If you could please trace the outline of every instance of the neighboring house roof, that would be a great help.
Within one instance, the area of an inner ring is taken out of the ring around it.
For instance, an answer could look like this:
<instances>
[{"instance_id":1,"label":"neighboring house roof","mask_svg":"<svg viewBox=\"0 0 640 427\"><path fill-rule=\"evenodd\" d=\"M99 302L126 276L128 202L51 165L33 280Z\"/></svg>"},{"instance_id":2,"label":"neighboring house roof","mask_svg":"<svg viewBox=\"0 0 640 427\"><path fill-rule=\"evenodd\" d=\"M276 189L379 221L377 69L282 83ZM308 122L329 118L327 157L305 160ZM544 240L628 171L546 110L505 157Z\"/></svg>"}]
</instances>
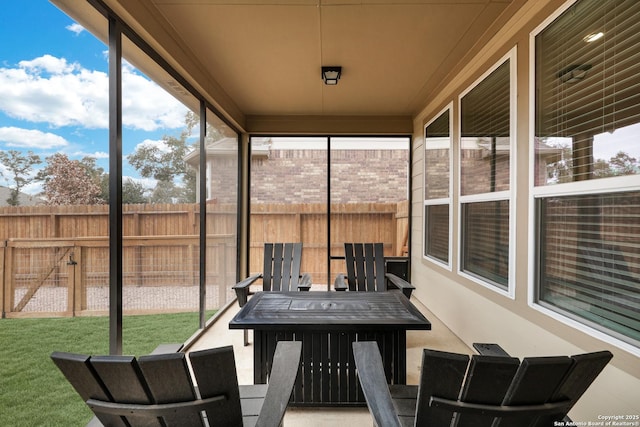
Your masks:
<instances>
[{"instance_id":1,"label":"neighboring house roof","mask_svg":"<svg viewBox=\"0 0 640 427\"><path fill-rule=\"evenodd\" d=\"M206 143L206 149L207 157L227 155L238 155L238 142L237 138L224 137L214 142ZM185 161L197 169L198 165L200 154L198 148L188 153L184 158Z\"/></svg>"},{"instance_id":2,"label":"neighboring house roof","mask_svg":"<svg viewBox=\"0 0 640 427\"><path fill-rule=\"evenodd\" d=\"M18 197L19 203L22 206L30 206L42 204L45 202L41 198L37 197L24 193L20 193ZM4 186L0 186L0 206L9 206L7 200L11 194L11 189Z\"/></svg>"}]
</instances>

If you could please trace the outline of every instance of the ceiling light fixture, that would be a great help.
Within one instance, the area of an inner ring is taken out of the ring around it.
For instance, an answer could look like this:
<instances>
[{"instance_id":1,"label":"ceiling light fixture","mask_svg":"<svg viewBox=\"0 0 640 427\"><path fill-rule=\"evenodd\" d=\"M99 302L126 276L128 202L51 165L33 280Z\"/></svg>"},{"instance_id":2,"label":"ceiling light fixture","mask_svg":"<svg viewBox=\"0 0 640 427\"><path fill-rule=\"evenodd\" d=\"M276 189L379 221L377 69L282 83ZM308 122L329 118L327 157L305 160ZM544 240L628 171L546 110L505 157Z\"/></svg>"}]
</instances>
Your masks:
<instances>
[{"instance_id":1,"label":"ceiling light fixture","mask_svg":"<svg viewBox=\"0 0 640 427\"><path fill-rule=\"evenodd\" d=\"M587 71L592 68L592 64L575 64L567 67L558 73L558 77L563 83L567 83L571 84L576 83L582 80L586 77Z\"/></svg>"},{"instance_id":2,"label":"ceiling light fixture","mask_svg":"<svg viewBox=\"0 0 640 427\"><path fill-rule=\"evenodd\" d=\"M326 85L337 85L338 81L341 76L341 68L343 67L337 66L322 66L322 79Z\"/></svg>"},{"instance_id":3,"label":"ceiling light fixture","mask_svg":"<svg viewBox=\"0 0 640 427\"><path fill-rule=\"evenodd\" d=\"M584 41L588 43L594 42L595 41L603 37L605 33L601 32L595 32L597 33L593 33L589 34L583 38Z\"/></svg>"}]
</instances>

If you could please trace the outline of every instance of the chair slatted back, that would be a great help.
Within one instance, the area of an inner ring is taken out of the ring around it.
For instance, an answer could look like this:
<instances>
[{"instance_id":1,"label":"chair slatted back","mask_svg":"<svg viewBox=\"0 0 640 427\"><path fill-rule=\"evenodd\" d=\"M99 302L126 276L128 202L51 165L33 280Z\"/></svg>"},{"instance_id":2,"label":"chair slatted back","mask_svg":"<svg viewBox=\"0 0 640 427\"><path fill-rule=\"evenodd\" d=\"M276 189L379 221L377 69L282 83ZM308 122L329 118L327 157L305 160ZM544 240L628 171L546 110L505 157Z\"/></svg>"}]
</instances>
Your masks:
<instances>
[{"instance_id":1,"label":"chair slatted back","mask_svg":"<svg viewBox=\"0 0 640 427\"><path fill-rule=\"evenodd\" d=\"M175 353L146 355L138 358L138 363L146 381L147 385L155 403L162 404L183 401L195 400L197 397L184 354L185 353ZM163 417L166 426L190 425L197 426L202 422L200 415L192 412L186 412Z\"/></svg>"},{"instance_id":2,"label":"chair slatted back","mask_svg":"<svg viewBox=\"0 0 640 427\"><path fill-rule=\"evenodd\" d=\"M569 411L613 357L612 352L604 351L571 356L531 357L520 360L506 355L469 355L425 349L423 353L420 383L418 386L400 385L387 386L381 355L377 343L373 341L353 342L354 358L365 397L375 425L389 427L412 426L489 427L547 427L563 420Z\"/></svg>"},{"instance_id":3,"label":"chair slatted back","mask_svg":"<svg viewBox=\"0 0 640 427\"><path fill-rule=\"evenodd\" d=\"M92 366L109 392L113 402L120 402L138 404L149 404L154 403L138 366L135 358L131 356L94 356L89 360ZM128 424L137 426L162 427L162 424L156 419L150 420L143 416L133 415L127 418Z\"/></svg>"},{"instance_id":4,"label":"chair slatted back","mask_svg":"<svg viewBox=\"0 0 640 427\"><path fill-rule=\"evenodd\" d=\"M495 405L501 405L516 373L519 367L520 363L517 358L492 356L481 356L474 355L471 360L461 396L461 401ZM463 414L459 416L457 427L490 427L493 425L494 417L488 416Z\"/></svg>"},{"instance_id":5,"label":"chair slatted back","mask_svg":"<svg viewBox=\"0 0 640 427\"><path fill-rule=\"evenodd\" d=\"M386 291L387 287L385 277L385 271L383 243L345 243L345 257L347 274L347 278L349 291Z\"/></svg>"},{"instance_id":6,"label":"chair slatted back","mask_svg":"<svg viewBox=\"0 0 640 427\"><path fill-rule=\"evenodd\" d=\"M539 404L551 401L551 399L555 391L561 384L573 362L571 358L563 356L556 357L532 357L523 359L519 369L512 383L510 388L505 395L503 404L508 405L518 405ZM531 416L524 415L504 418L501 423L502 426L513 427L531 425Z\"/></svg>"},{"instance_id":7,"label":"chair slatted back","mask_svg":"<svg viewBox=\"0 0 640 427\"><path fill-rule=\"evenodd\" d=\"M450 425L451 413L430 406L429 398L433 395L454 400L458 398L465 376L469 360L468 355L437 351L426 349L423 351L421 380L418 392L416 412L416 425L428 425L439 426Z\"/></svg>"},{"instance_id":8,"label":"chair slatted back","mask_svg":"<svg viewBox=\"0 0 640 427\"><path fill-rule=\"evenodd\" d=\"M227 427L244 425L232 346L189 353L190 359L198 385L199 399L193 383L184 353L156 354L136 358L129 356L89 356L58 352L50 356L103 425L115 426L172 427L205 425ZM203 420L202 411L206 414L208 424Z\"/></svg>"},{"instance_id":9,"label":"chair slatted back","mask_svg":"<svg viewBox=\"0 0 640 427\"><path fill-rule=\"evenodd\" d=\"M424 349L421 381L417 397L415 425L451 425L457 427L490 427L499 423L500 427L540 427L552 425L554 421L561 420L611 359L612 355L607 351L574 356L534 357L524 358L521 363L517 358L497 356L474 355L467 366L468 356ZM451 401L443 405L434 403L434 397ZM490 405L472 409L471 405Z\"/></svg>"},{"instance_id":10,"label":"chair slatted back","mask_svg":"<svg viewBox=\"0 0 640 427\"><path fill-rule=\"evenodd\" d=\"M296 291L300 276L300 269L302 249L302 243L299 242L295 243L265 243L264 248L263 287L263 291Z\"/></svg>"},{"instance_id":11,"label":"chair slatted back","mask_svg":"<svg viewBox=\"0 0 640 427\"><path fill-rule=\"evenodd\" d=\"M559 401L567 398L571 403L569 409L576 403L606 366L612 358L612 353L608 351L600 351L575 355L571 357L574 363L572 364L561 385L555 392L550 401ZM552 414L538 419L538 425L543 426L548 425L552 425L554 421L562 417L557 414Z\"/></svg>"},{"instance_id":12,"label":"chair slatted back","mask_svg":"<svg viewBox=\"0 0 640 427\"><path fill-rule=\"evenodd\" d=\"M86 355L62 352L54 352L51 356L53 361L76 391L85 402L90 399L96 399L104 401L112 401L111 396L95 371L90 362L91 357ZM102 424L117 427L127 427L127 423L121 417L108 414L95 414Z\"/></svg>"},{"instance_id":13,"label":"chair slatted back","mask_svg":"<svg viewBox=\"0 0 640 427\"><path fill-rule=\"evenodd\" d=\"M201 397L206 398L224 394L227 398L228 404L216 410L215 414L211 414L208 418L211 426L220 427L228 427L239 426L243 425L242 414L234 354L232 345L218 348L213 348L190 353L189 357L194 375Z\"/></svg>"}]
</instances>

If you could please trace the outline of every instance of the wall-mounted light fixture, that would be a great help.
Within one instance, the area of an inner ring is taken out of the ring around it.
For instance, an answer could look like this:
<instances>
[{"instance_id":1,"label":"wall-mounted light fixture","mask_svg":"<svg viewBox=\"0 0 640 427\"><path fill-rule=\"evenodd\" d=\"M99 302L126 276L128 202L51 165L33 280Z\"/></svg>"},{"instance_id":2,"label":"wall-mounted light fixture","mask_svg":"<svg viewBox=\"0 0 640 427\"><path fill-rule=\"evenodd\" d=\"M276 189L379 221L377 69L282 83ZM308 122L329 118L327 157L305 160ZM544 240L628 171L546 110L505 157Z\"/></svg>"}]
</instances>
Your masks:
<instances>
[{"instance_id":1,"label":"wall-mounted light fixture","mask_svg":"<svg viewBox=\"0 0 640 427\"><path fill-rule=\"evenodd\" d=\"M586 77L587 71L592 68L592 64L573 64L560 71L558 74L558 78L560 79L562 83L566 83L571 84L576 83L582 80Z\"/></svg>"},{"instance_id":2,"label":"wall-mounted light fixture","mask_svg":"<svg viewBox=\"0 0 640 427\"><path fill-rule=\"evenodd\" d=\"M341 66L322 66L322 79L326 85L337 85L338 81L341 76Z\"/></svg>"}]
</instances>

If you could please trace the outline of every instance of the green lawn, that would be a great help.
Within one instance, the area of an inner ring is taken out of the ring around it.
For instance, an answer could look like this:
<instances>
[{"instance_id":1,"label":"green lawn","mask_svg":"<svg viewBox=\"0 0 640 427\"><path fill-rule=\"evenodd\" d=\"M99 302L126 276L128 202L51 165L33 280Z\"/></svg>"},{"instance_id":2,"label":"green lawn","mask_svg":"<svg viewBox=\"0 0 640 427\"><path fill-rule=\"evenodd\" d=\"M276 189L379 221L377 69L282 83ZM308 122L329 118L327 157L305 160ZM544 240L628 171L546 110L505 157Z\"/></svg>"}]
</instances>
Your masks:
<instances>
[{"instance_id":1,"label":"green lawn","mask_svg":"<svg viewBox=\"0 0 640 427\"><path fill-rule=\"evenodd\" d=\"M108 354L108 319L104 317L79 317L74 318L18 319L0 319L0 426L18 426L22 427L43 426L84 426L93 415L50 359L50 354L55 350L91 354ZM123 323L123 353L136 356L149 353L160 343L176 343L185 341L198 329L198 313L181 313L174 314L135 316L125 316Z\"/></svg>"}]
</instances>

